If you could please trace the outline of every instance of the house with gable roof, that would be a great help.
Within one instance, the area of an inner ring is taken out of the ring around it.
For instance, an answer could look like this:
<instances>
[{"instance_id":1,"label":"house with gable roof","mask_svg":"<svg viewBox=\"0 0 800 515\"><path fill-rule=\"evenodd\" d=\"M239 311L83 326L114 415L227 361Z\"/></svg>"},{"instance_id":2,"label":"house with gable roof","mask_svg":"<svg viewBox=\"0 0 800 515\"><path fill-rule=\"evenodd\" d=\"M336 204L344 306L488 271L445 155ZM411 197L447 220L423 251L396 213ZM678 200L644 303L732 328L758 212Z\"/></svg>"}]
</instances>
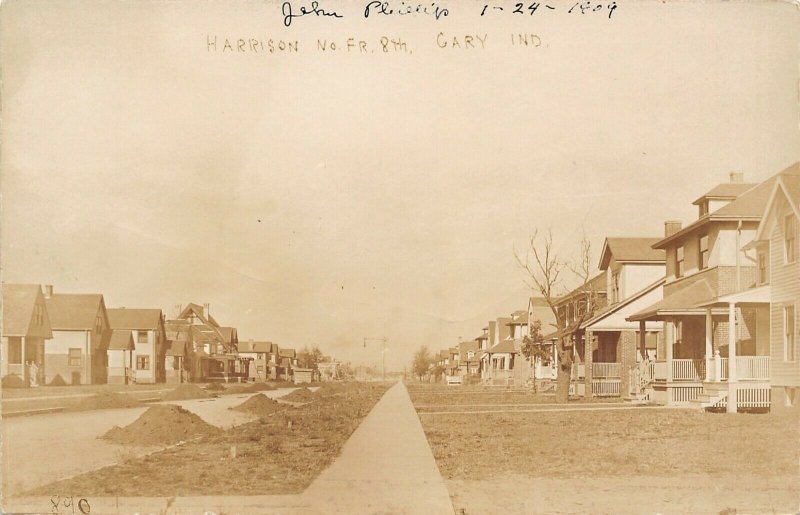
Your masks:
<instances>
[{"instance_id":1,"label":"house with gable roof","mask_svg":"<svg viewBox=\"0 0 800 515\"><path fill-rule=\"evenodd\" d=\"M693 202L698 208L698 218L684 228L680 222L665 222L665 237L652 247L666 251L666 275L662 300L630 316L628 320L638 322L659 322L663 324L663 354L659 347L655 373L644 391L650 391L652 400L670 405L694 405L735 411L740 407L767 409L770 403L771 343L770 296L769 287L758 287L760 269L767 266L766 262L759 265L758 254L753 247L764 211L782 175L796 176L798 172L796 165L757 184L745 183L741 174L731 173L729 183L716 186Z\"/></svg>"},{"instance_id":2,"label":"house with gable roof","mask_svg":"<svg viewBox=\"0 0 800 515\"><path fill-rule=\"evenodd\" d=\"M605 277L606 303L581 322L578 329L584 333L584 341L592 343L592 352L586 347L583 356L584 396L625 396L629 394L632 369L642 363L642 367L655 360L657 343L662 327L656 322L640 324L628 321L627 317L660 300L665 277L665 251L651 248L661 238L623 237L610 237L605 239L598 268ZM639 337L639 330L644 330L644 338Z\"/></svg>"},{"instance_id":3,"label":"house with gable roof","mask_svg":"<svg viewBox=\"0 0 800 515\"><path fill-rule=\"evenodd\" d=\"M107 382L110 384L132 384L136 382L136 375L134 353L136 349L131 331L126 329L112 329L112 332L107 350L108 361L107 374Z\"/></svg>"},{"instance_id":4,"label":"house with gable roof","mask_svg":"<svg viewBox=\"0 0 800 515\"><path fill-rule=\"evenodd\" d=\"M53 336L52 340L45 347L45 379L48 384L55 380L58 384L62 381L68 384L101 384L107 382L107 352L111 332L104 299L102 294L55 294L51 285L45 285L44 296Z\"/></svg>"},{"instance_id":5,"label":"house with gable roof","mask_svg":"<svg viewBox=\"0 0 800 515\"><path fill-rule=\"evenodd\" d=\"M277 378L278 358L279 350L277 344L267 341L259 341L247 340L238 343L239 357L251 359L251 363L249 367L249 379L255 381L262 381L273 380Z\"/></svg>"},{"instance_id":6,"label":"house with gable roof","mask_svg":"<svg viewBox=\"0 0 800 515\"><path fill-rule=\"evenodd\" d=\"M34 378L34 384L43 384L45 379L45 343L53 337L44 296L40 284L2 284L2 346L0 350L0 377L3 381L3 385L14 386L29 386L31 382L31 368L25 364L33 361L38 368Z\"/></svg>"},{"instance_id":7,"label":"house with gable roof","mask_svg":"<svg viewBox=\"0 0 800 515\"><path fill-rule=\"evenodd\" d=\"M800 330L800 163L796 163L779 175L768 200L752 245L757 254L756 288L769 287L770 314L770 392L771 412L800 409Z\"/></svg>"},{"instance_id":8,"label":"house with gable roof","mask_svg":"<svg viewBox=\"0 0 800 515\"><path fill-rule=\"evenodd\" d=\"M210 313L210 303L202 305L191 303L181 310L175 320L184 323L168 324L176 332L186 334L177 336L181 339L175 341L188 340L191 346L190 352L191 360L184 365L189 371L190 380L197 382L219 381L230 382L237 382L245 380L248 376L249 359L239 357L237 348L238 344L238 337L235 330L229 331L221 326Z\"/></svg>"},{"instance_id":9,"label":"house with gable roof","mask_svg":"<svg viewBox=\"0 0 800 515\"><path fill-rule=\"evenodd\" d=\"M167 343L167 349L165 353L165 362L164 366L165 374L165 382L178 384L187 382L191 380L191 372L194 361L194 345L191 338L191 332L190 323L185 320L166 320L164 324Z\"/></svg>"},{"instance_id":10,"label":"house with gable roof","mask_svg":"<svg viewBox=\"0 0 800 515\"><path fill-rule=\"evenodd\" d=\"M165 382L165 358L169 346L166 337L163 312L159 309L112 308L107 310L109 321L112 331L129 331L134 343L133 378L135 383L158 383ZM121 382L120 366L118 349L109 349L109 353L113 350L115 354L109 354L109 382ZM112 355L114 359L112 366Z\"/></svg>"}]
</instances>

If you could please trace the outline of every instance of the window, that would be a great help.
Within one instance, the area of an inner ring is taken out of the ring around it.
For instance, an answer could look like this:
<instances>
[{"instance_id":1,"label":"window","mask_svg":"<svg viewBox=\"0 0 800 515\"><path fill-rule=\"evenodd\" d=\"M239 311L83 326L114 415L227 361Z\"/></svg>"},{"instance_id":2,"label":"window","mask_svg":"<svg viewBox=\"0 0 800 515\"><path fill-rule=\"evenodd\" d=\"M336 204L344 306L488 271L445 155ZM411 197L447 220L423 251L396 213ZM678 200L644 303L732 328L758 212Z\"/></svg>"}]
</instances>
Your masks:
<instances>
[{"instance_id":1,"label":"window","mask_svg":"<svg viewBox=\"0 0 800 515\"><path fill-rule=\"evenodd\" d=\"M786 263L791 263L795 261L797 252L796 248L797 236L797 230L796 221L792 214L786 217L784 225L784 238L785 260Z\"/></svg>"},{"instance_id":2,"label":"window","mask_svg":"<svg viewBox=\"0 0 800 515\"><path fill-rule=\"evenodd\" d=\"M620 272L618 271L612 274L612 303L620 302Z\"/></svg>"},{"instance_id":3,"label":"window","mask_svg":"<svg viewBox=\"0 0 800 515\"><path fill-rule=\"evenodd\" d=\"M150 370L150 356L143 356L137 355L136 360L136 366L137 370Z\"/></svg>"},{"instance_id":4,"label":"window","mask_svg":"<svg viewBox=\"0 0 800 515\"><path fill-rule=\"evenodd\" d=\"M257 359L260 360L264 360L264 353L257 353Z\"/></svg>"},{"instance_id":5,"label":"window","mask_svg":"<svg viewBox=\"0 0 800 515\"><path fill-rule=\"evenodd\" d=\"M787 361L793 361L796 359L795 350L795 309L793 305L784 307L784 359Z\"/></svg>"},{"instance_id":6,"label":"window","mask_svg":"<svg viewBox=\"0 0 800 515\"><path fill-rule=\"evenodd\" d=\"M708 268L709 260L709 243L708 234L699 238L698 246L699 248L698 263L700 271L701 270Z\"/></svg>"},{"instance_id":7,"label":"window","mask_svg":"<svg viewBox=\"0 0 800 515\"><path fill-rule=\"evenodd\" d=\"M759 284L764 285L769 283L769 275L768 260L766 252L760 252L757 258L758 274L758 278Z\"/></svg>"},{"instance_id":8,"label":"window","mask_svg":"<svg viewBox=\"0 0 800 515\"><path fill-rule=\"evenodd\" d=\"M137 331L137 343L148 343L148 332L146 331Z\"/></svg>"},{"instance_id":9,"label":"window","mask_svg":"<svg viewBox=\"0 0 800 515\"><path fill-rule=\"evenodd\" d=\"M81 366L81 348L68 348L68 366Z\"/></svg>"},{"instance_id":10,"label":"window","mask_svg":"<svg viewBox=\"0 0 800 515\"><path fill-rule=\"evenodd\" d=\"M101 332L103 327L103 320L102 316L98 315L96 318L96 328L97 332Z\"/></svg>"},{"instance_id":11,"label":"window","mask_svg":"<svg viewBox=\"0 0 800 515\"><path fill-rule=\"evenodd\" d=\"M683 246L676 248L675 274L676 277L679 278L684 276L684 250Z\"/></svg>"},{"instance_id":12,"label":"window","mask_svg":"<svg viewBox=\"0 0 800 515\"><path fill-rule=\"evenodd\" d=\"M8 340L9 347L8 352L8 364L22 364L22 344L21 337L9 337Z\"/></svg>"}]
</instances>

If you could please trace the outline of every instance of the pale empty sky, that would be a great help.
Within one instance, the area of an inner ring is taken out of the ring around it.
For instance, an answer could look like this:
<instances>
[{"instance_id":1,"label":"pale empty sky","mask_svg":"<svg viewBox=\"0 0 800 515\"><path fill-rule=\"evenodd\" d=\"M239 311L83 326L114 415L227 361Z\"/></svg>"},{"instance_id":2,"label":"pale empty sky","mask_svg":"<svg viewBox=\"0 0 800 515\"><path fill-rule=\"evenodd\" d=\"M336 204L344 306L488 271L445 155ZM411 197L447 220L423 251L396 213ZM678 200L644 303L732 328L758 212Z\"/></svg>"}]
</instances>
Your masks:
<instances>
[{"instance_id":1,"label":"pale empty sky","mask_svg":"<svg viewBox=\"0 0 800 515\"><path fill-rule=\"evenodd\" d=\"M572 252L584 229L598 250L604 236L660 235L664 219L692 219L691 201L736 169L755 182L800 159L798 91L798 11L786 2L620 2L612 17L567 15L568 4L524 18L478 16L482 4L449 2L453 14L437 22L427 18L361 19L362 3L323 3L344 13L342 20L301 18L284 28L278 2L8 2L2 6L2 274L5 282L53 283L57 291L102 292L109 306L161 307L171 314L176 304L209 302L220 323L238 326L240 338L269 339L288 346L316 345L347 360L377 362L376 348L362 348L362 337L389 336L388 364L401 368L421 343L438 349L478 335L485 320L525 307L527 293L512 254L535 228L552 228L565 255ZM299 40L300 52L285 55L208 52L207 37ZM376 53L318 52L316 38L343 41L364 38ZM488 35L485 49L437 48L438 32L450 37ZM413 53L384 55L377 41L382 34L403 38ZM536 49L510 46L511 33L537 33L543 44Z\"/></svg>"}]
</instances>

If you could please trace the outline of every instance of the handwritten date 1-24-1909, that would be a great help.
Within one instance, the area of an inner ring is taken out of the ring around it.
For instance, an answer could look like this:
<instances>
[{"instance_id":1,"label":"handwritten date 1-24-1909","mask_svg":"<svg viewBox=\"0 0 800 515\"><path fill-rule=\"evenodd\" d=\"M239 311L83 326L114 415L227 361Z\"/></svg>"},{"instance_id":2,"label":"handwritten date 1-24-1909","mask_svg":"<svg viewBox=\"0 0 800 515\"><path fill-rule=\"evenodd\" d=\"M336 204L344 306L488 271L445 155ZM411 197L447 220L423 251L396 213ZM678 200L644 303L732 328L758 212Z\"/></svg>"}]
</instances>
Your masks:
<instances>
[{"instance_id":1,"label":"handwritten date 1-24-1909","mask_svg":"<svg viewBox=\"0 0 800 515\"><path fill-rule=\"evenodd\" d=\"M517 15L533 15L540 12L551 12L559 10L565 10L569 14L587 14L607 11L609 20L618 7L616 1L604 2L594 2L590 0L568 3L568 9L563 5L559 7L545 3L539 2L521 3L515 3L511 6L499 3L486 3L481 10L480 16L485 16L493 12L506 12Z\"/></svg>"}]
</instances>

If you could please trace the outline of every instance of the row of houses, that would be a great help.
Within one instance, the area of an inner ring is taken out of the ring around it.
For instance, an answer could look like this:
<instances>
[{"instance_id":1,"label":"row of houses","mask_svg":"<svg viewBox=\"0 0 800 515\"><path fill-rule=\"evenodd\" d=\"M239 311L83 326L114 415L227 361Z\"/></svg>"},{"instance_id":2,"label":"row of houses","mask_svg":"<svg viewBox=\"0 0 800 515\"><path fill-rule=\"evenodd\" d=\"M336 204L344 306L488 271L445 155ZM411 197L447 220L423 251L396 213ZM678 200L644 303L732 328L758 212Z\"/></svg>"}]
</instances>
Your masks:
<instances>
[{"instance_id":1,"label":"row of houses","mask_svg":"<svg viewBox=\"0 0 800 515\"><path fill-rule=\"evenodd\" d=\"M698 216L685 227L680 221L666 221L662 235L647 237L606 237L594 277L548 304L542 298L531 298L527 308L489 322L480 336L439 352L436 363L452 383L469 377L488 384L521 384L535 380L547 382L556 378L558 363L557 342L561 341L573 359L571 393L584 397L619 396L631 401L734 410L749 408L780 410L797 406L800 399L800 365L797 349L800 330L800 162L760 183L747 183L740 173L731 173L728 182L718 184L692 201ZM544 353L530 361L520 354L524 339L536 326Z\"/></svg>"},{"instance_id":2,"label":"row of houses","mask_svg":"<svg viewBox=\"0 0 800 515\"><path fill-rule=\"evenodd\" d=\"M175 318L167 319L162 309L107 308L102 294L56 293L51 285L25 284L3 284L3 318L0 375L6 385L65 385L116 383L168 383L258 380L291 380L308 383L318 378L319 370L299 366L304 356L292 348L283 348L271 342L249 340L240 342L236 327L220 325L210 313L210 305L190 303L185 307L178 306ZM320 365L328 377L335 377L337 361L325 357Z\"/></svg>"}]
</instances>

